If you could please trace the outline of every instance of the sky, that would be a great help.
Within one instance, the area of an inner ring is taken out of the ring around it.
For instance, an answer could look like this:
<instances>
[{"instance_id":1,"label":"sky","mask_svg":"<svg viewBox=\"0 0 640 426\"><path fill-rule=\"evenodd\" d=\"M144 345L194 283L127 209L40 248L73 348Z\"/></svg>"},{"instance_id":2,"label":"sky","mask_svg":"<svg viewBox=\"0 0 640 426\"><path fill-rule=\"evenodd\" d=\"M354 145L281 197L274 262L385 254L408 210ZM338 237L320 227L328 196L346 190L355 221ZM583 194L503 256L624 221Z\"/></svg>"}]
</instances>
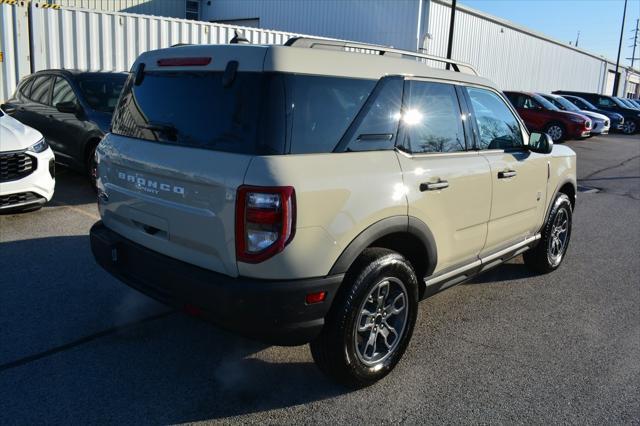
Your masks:
<instances>
[{"instance_id":1,"label":"sky","mask_svg":"<svg viewBox=\"0 0 640 426\"><path fill-rule=\"evenodd\" d=\"M563 42L575 42L579 30L580 34L578 47L595 54L602 55L615 62L617 54L624 4L624 0L458 0L458 4L468 6L472 8L510 21ZM634 32L636 21L640 16L640 0L628 0L620 63L628 66L631 62L625 58L631 57ZM640 30L638 40L639 45L636 49L636 58L640 57ZM635 68L640 68L640 60L636 59Z\"/></svg>"}]
</instances>

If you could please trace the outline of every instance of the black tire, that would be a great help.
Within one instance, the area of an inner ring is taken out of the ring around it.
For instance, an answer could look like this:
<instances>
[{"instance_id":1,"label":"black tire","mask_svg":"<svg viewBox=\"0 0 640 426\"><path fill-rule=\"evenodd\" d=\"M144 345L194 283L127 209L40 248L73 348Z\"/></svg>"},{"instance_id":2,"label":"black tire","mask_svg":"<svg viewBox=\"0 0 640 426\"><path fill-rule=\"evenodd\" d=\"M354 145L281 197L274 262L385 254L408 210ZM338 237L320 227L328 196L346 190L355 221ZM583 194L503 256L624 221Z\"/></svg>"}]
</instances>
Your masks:
<instances>
[{"instance_id":1,"label":"black tire","mask_svg":"<svg viewBox=\"0 0 640 426\"><path fill-rule=\"evenodd\" d=\"M523 257L525 265L535 272L544 273L552 272L560 266L565 256L570 241L572 220L572 206L568 196L563 193L559 193L554 201L548 218L543 229L540 241L536 247L524 253ZM564 219L566 219L566 226L564 235L560 232L558 226L561 226ZM561 248L557 245L560 240L563 242Z\"/></svg>"},{"instance_id":2,"label":"black tire","mask_svg":"<svg viewBox=\"0 0 640 426\"><path fill-rule=\"evenodd\" d=\"M97 187L96 183L97 177L97 164L95 160L95 153L98 143L99 142L92 142L88 148L85 162L88 176L91 187L97 192Z\"/></svg>"},{"instance_id":3,"label":"black tire","mask_svg":"<svg viewBox=\"0 0 640 426\"><path fill-rule=\"evenodd\" d=\"M566 130L563 124L558 122L552 122L547 124L545 128L545 133L550 135L554 143L564 141L566 138Z\"/></svg>"},{"instance_id":4,"label":"black tire","mask_svg":"<svg viewBox=\"0 0 640 426\"><path fill-rule=\"evenodd\" d=\"M637 132L638 130L638 122L633 120L625 120L625 122L623 125L623 130L622 130L624 134L633 134Z\"/></svg>"},{"instance_id":5,"label":"black tire","mask_svg":"<svg viewBox=\"0 0 640 426\"><path fill-rule=\"evenodd\" d=\"M417 314L418 302L418 284L415 272L409 262L401 255L391 250L379 248L371 248L364 251L349 270L328 314L322 332L310 345L312 355L319 369L336 381L349 387L358 388L368 386L381 379L391 372L403 355L413 332ZM375 300L370 293L384 294L385 280L388 284L384 301L379 297ZM399 307L400 293L404 294L403 310ZM363 315L369 308L375 311L365 317ZM394 303L388 304L386 298L391 295ZM373 350L370 357L367 353L373 341ZM379 341L381 349L380 353L375 351ZM396 337L389 340L392 329ZM358 332L358 326L365 328ZM402 327L400 332L394 329ZM362 336L368 333L368 339Z\"/></svg>"}]
</instances>

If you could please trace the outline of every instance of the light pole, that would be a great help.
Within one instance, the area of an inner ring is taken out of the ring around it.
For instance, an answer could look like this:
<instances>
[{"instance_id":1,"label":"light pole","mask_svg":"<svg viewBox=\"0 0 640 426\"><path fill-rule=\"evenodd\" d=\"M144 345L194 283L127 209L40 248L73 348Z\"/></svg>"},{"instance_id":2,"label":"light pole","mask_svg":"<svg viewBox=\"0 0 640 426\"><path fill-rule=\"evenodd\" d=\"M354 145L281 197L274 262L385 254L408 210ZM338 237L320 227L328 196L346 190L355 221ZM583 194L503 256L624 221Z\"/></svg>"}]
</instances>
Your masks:
<instances>
[{"instance_id":1,"label":"light pole","mask_svg":"<svg viewBox=\"0 0 640 426\"><path fill-rule=\"evenodd\" d=\"M622 20L618 52L615 72L614 76L614 80L613 91L612 96L617 96L618 89L619 83L619 76L618 71L623 37L625 20L626 16L627 0L625 0Z\"/></svg>"},{"instance_id":2,"label":"light pole","mask_svg":"<svg viewBox=\"0 0 640 426\"><path fill-rule=\"evenodd\" d=\"M451 59L452 53L452 48L454 29L455 19L457 0L452 0L451 13L449 29L449 34L447 52L447 59ZM446 65L446 70L450 69L450 65L448 62Z\"/></svg>"}]
</instances>

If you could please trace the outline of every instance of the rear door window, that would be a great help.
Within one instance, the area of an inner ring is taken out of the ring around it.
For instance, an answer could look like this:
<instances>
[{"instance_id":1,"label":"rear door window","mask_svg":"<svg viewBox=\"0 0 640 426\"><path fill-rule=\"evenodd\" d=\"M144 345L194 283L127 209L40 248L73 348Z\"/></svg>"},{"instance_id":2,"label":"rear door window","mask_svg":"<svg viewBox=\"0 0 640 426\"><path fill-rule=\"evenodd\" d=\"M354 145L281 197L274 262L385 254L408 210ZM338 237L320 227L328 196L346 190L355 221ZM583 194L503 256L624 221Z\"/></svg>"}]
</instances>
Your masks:
<instances>
[{"instance_id":1,"label":"rear door window","mask_svg":"<svg viewBox=\"0 0 640 426\"><path fill-rule=\"evenodd\" d=\"M404 96L406 100L403 106L402 119L402 125L404 130L403 147L413 153L445 153L466 151L465 135L463 127L461 110L454 86L449 84L418 81L407 81L405 85Z\"/></svg>"},{"instance_id":2,"label":"rear door window","mask_svg":"<svg viewBox=\"0 0 640 426\"><path fill-rule=\"evenodd\" d=\"M51 76L46 75L44 76L37 76L34 81L31 89L29 98L35 102L43 104L49 104L50 97L50 93L52 78Z\"/></svg>"}]
</instances>

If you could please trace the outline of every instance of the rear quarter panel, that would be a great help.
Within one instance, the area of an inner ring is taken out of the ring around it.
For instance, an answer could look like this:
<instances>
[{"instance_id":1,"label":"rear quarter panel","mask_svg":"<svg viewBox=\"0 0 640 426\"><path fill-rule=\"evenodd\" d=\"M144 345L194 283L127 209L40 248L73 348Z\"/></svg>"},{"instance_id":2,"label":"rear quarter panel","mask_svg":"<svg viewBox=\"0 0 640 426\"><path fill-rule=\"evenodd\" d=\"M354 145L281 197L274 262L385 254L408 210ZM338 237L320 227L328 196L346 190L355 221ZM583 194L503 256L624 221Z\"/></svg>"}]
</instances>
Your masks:
<instances>
[{"instance_id":1,"label":"rear quarter panel","mask_svg":"<svg viewBox=\"0 0 640 426\"><path fill-rule=\"evenodd\" d=\"M325 276L348 244L360 233L375 222L391 216L407 215L406 193L398 160L393 151L352 153L267 156L253 158L244 180L245 185L268 186L293 186L295 190L297 210L295 235L284 251L261 263L253 264L238 262L238 273L243 276L271 279L290 279Z\"/></svg>"}]
</instances>

